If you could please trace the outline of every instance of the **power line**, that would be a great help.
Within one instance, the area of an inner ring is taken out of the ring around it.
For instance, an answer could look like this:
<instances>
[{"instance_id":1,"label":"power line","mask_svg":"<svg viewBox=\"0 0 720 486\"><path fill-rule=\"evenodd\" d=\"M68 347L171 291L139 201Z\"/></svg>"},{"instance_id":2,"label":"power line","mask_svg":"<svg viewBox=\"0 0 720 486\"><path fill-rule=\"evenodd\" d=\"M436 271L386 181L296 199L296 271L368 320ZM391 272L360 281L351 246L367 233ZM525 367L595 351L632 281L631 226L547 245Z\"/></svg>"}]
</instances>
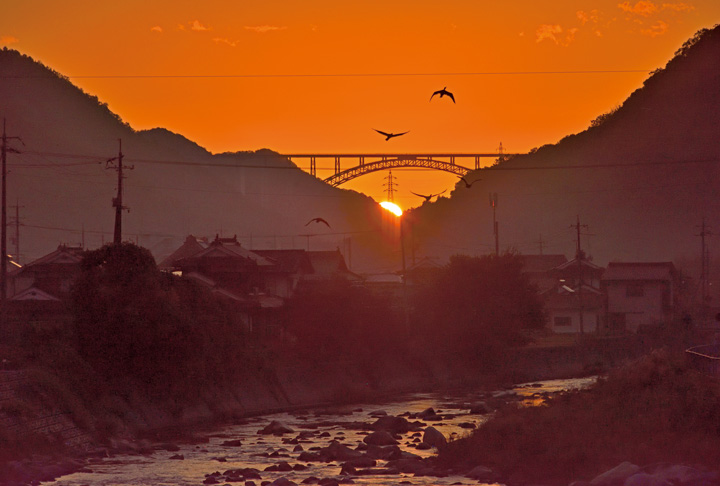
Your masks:
<instances>
[{"instance_id":1,"label":"power line","mask_svg":"<svg viewBox=\"0 0 720 486\"><path fill-rule=\"evenodd\" d=\"M270 78L339 78L392 77L421 77L444 76L484 76L517 75L525 76L532 75L581 75L604 74L626 74L649 73L653 70L644 69L616 70L609 69L607 70L565 70L543 71L493 71L449 72L367 73L267 73L245 74L211 74L205 75L199 74L180 74L160 75L152 74L144 75L140 74L122 75L91 75L61 76L67 79L215 79ZM0 79L57 79L55 75L3 75Z\"/></svg>"},{"instance_id":2,"label":"power line","mask_svg":"<svg viewBox=\"0 0 720 486\"><path fill-rule=\"evenodd\" d=\"M671 160L639 162L605 163L571 164L540 166L522 166L514 167L505 165L496 165L484 167L481 170L496 171L543 170L586 169L609 168L626 168L671 165L704 164L719 163L720 159L716 158L707 158L707 159ZM231 164L215 162L193 162L174 160L147 159L127 158L127 160L135 163L204 167L212 167L242 169L256 169L304 170L299 166L289 165L239 164ZM94 160L85 164L87 165L105 160L105 157L93 155L23 151L23 154ZM274 158L284 158L283 154L278 154ZM328 167L320 170L335 170ZM35 164L39 167L44 167L44 164ZM84 165L78 163L69 165ZM423 168L415 170L429 170ZM16 167L23 167L21 164ZM402 168L412 170L412 168Z\"/></svg>"}]
</instances>

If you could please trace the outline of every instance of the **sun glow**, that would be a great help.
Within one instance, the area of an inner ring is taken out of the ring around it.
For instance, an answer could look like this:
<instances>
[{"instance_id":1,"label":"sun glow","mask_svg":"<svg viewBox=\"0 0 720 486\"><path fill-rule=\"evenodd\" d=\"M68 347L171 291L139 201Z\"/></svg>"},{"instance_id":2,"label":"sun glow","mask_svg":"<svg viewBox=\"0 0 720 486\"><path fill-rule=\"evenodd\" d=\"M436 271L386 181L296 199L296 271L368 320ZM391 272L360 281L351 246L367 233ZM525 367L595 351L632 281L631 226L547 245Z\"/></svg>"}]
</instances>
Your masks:
<instances>
[{"instance_id":1,"label":"sun glow","mask_svg":"<svg viewBox=\"0 0 720 486\"><path fill-rule=\"evenodd\" d=\"M403 211L402 210L398 205L392 202L386 201L380 203L380 206L394 214L399 217L402 216Z\"/></svg>"}]
</instances>

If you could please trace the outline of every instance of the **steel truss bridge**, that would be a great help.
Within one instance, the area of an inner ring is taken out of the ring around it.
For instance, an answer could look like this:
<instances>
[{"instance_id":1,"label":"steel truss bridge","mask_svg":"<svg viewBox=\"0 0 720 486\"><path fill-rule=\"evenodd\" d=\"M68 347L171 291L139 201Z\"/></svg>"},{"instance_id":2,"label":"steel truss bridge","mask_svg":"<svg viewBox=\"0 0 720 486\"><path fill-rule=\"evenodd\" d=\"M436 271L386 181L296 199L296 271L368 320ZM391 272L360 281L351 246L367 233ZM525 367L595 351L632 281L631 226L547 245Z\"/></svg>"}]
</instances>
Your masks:
<instances>
[{"instance_id":1,"label":"steel truss bridge","mask_svg":"<svg viewBox=\"0 0 720 486\"><path fill-rule=\"evenodd\" d=\"M413 167L439 170L463 176L472 170L468 166L470 161L474 163L474 169L480 169L480 158L501 158L517 154L501 153L454 153L394 154L390 153L378 154L293 154L285 155L289 160L298 159L309 159L310 165L310 173L316 177L318 159L334 159L334 174L323 181L333 186L338 186L350 180L372 172L401 167ZM349 160L355 166L342 170L340 162ZM465 165L457 164L461 160Z\"/></svg>"}]
</instances>

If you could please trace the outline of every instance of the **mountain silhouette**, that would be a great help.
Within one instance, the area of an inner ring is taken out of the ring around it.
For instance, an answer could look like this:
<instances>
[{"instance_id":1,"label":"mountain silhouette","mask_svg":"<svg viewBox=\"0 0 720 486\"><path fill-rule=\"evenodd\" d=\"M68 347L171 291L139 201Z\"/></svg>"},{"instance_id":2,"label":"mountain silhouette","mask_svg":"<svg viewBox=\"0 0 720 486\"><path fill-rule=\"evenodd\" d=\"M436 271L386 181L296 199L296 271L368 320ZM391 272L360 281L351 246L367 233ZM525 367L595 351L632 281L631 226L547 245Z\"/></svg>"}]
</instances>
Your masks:
<instances>
[{"instance_id":1,"label":"mountain silhouette","mask_svg":"<svg viewBox=\"0 0 720 486\"><path fill-rule=\"evenodd\" d=\"M619 107L595 119L585 131L564 138L555 144L544 146L467 175L468 179L482 178L470 191L458 183L450 196L412 211L414 241L420 255L441 257L460 252L490 253L494 251L492 210L488 202L488 193L498 193L497 215L501 249L511 248L526 254L541 252L539 238L543 239L545 253L563 253L571 257L575 254L575 232L570 227L578 215L590 235L581 238L583 249L602 265L612 260L636 261L700 259L699 227L704 217L711 226L720 220L720 62L720 26L700 31L683 45L665 67L650 74L643 86L631 94Z\"/></svg>"},{"instance_id":2,"label":"mountain silhouette","mask_svg":"<svg viewBox=\"0 0 720 486\"><path fill-rule=\"evenodd\" d=\"M79 244L84 230L85 247L93 248L112 239L116 172L105 169L105 160L116 156L120 137L127 164L135 167L126 173L124 204L131 207L124 220L125 236L149 248L178 246L187 235L237 234L245 247L333 249L344 244L344 235L352 235L353 270L398 266L396 252L380 236L383 215L373 200L356 192L330 187L270 150L213 154L182 136L161 128L137 131L124 122L96 97L84 93L66 78L21 53L6 48L0 51L0 116L7 119L8 135L23 137L23 155L9 154L8 202L21 204L21 251L27 258L42 256L60 243ZM494 252L493 217L487 194L498 193L497 216L501 249L514 249L523 253L575 253L575 233L570 227L578 218L588 226L582 239L583 250L602 266L609 261L700 260L699 226L704 219L716 233L720 218L720 27L702 30L684 44L663 69L656 70L620 106L593 120L587 130L467 175L468 180L481 179L468 191L460 180L450 195L411 211L404 217L415 255L444 258L456 253L483 254ZM332 223L333 233L313 236L304 223L320 214Z\"/></svg>"},{"instance_id":3,"label":"mountain silhouette","mask_svg":"<svg viewBox=\"0 0 720 486\"><path fill-rule=\"evenodd\" d=\"M134 168L125 172L123 203L131 209L123 215L123 237L154 250L156 258L163 258L161 253L180 246L188 234L211 237L218 233L237 234L244 247L262 249L309 248L315 250L343 248L351 236L354 270L364 269L364 263L376 264L378 256L397 259L381 240L382 211L372 199L356 192L332 187L298 168L293 162L267 149L250 152L213 154L182 136L161 128L136 131L99 100L76 87L65 77L16 50L0 49L0 117L6 118L8 135L21 137L25 145L13 144L23 154L8 154L8 203L21 205L21 260L25 262L51 252L61 243L95 248L112 240L114 213L111 203L116 194L117 172L106 169L106 161L118 155L118 139L122 139L123 163ZM333 221L333 234L314 235L303 223L320 214ZM14 252L14 243L8 242L9 252ZM14 236L12 227L7 234Z\"/></svg>"}]
</instances>

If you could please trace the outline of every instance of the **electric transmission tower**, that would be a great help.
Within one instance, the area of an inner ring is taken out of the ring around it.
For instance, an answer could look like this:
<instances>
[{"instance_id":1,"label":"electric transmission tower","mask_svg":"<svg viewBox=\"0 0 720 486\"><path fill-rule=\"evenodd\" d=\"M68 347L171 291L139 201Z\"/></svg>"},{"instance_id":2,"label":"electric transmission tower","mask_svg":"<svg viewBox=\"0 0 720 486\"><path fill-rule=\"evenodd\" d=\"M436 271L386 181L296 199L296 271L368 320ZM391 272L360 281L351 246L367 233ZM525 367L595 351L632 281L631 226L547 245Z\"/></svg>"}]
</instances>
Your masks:
<instances>
[{"instance_id":1,"label":"electric transmission tower","mask_svg":"<svg viewBox=\"0 0 720 486\"><path fill-rule=\"evenodd\" d=\"M394 194L397 185L394 181L394 177L391 170L388 170L388 176L384 179L388 181L382 186L386 187L387 197L388 202L394 202Z\"/></svg>"}]
</instances>

